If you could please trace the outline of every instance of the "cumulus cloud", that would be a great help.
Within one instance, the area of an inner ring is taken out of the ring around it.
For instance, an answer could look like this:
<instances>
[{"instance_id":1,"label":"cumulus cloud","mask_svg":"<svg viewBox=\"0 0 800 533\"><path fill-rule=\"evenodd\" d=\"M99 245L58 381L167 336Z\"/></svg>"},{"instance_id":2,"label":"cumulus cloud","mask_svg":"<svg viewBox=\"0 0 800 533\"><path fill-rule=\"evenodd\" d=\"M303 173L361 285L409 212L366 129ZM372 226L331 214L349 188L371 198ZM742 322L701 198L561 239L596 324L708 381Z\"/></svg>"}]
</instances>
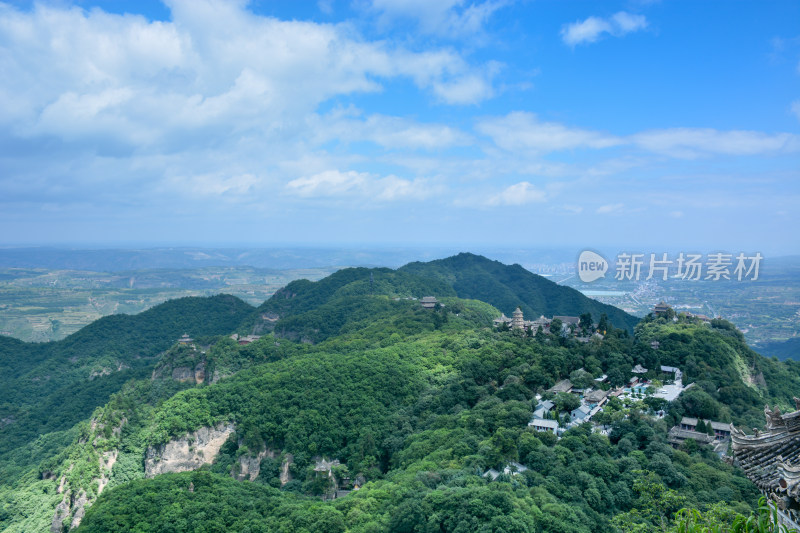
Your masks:
<instances>
[{"instance_id":1,"label":"cumulus cloud","mask_svg":"<svg viewBox=\"0 0 800 533\"><path fill-rule=\"evenodd\" d=\"M424 180L409 180L400 178L396 176L378 177L370 173L351 171L327 170L313 175L297 178L288 182L286 188L288 193L307 198L337 197L356 198L369 198L384 201L424 198L435 192L434 188L429 187Z\"/></svg>"},{"instance_id":2,"label":"cumulus cloud","mask_svg":"<svg viewBox=\"0 0 800 533\"><path fill-rule=\"evenodd\" d=\"M295 182L292 188L284 189L285 183L300 176L315 176L330 168L345 168L358 159L357 153L329 155L322 144L333 141L357 143L367 141L387 151L443 150L469 144L471 136L452 127L385 115L319 115L320 106L334 99L382 91L393 82L408 82L431 101L448 104L473 104L492 95L493 64L474 66L454 49L430 47L418 52L381 40L371 42L349 25L282 20L253 14L243 1L205 0L168 0L171 20L155 22L138 15L120 15L42 2L25 11L0 3L0 144L25 148L4 153L4 173L0 177L0 196L17 198L26 195L76 202L91 198L100 205L144 203L166 197L247 199L287 190L299 199L314 189L311 183ZM383 200L429 195L422 181L391 177L369 179L364 185L369 194ZM349 181L320 183L317 191L346 187Z\"/></svg>"},{"instance_id":3,"label":"cumulus cloud","mask_svg":"<svg viewBox=\"0 0 800 533\"><path fill-rule=\"evenodd\" d=\"M563 26L561 32L562 39L567 45L574 46L580 44L597 42L604 34L618 37L647 28L648 24L645 16L632 14L622 11L607 18L596 17L592 16L582 21L578 21Z\"/></svg>"},{"instance_id":4,"label":"cumulus cloud","mask_svg":"<svg viewBox=\"0 0 800 533\"><path fill-rule=\"evenodd\" d=\"M0 96L8 104L0 112L0 124L20 135L93 136L102 139L111 135L135 145L165 143L176 137L200 140L204 133L215 142L226 134L238 135L247 131L260 133L314 111L319 104L335 96L380 91L384 82L399 77L411 78L415 85L443 103L475 103L492 95L491 72L484 68L474 68L452 50L432 50L416 53L381 42L365 42L347 26L297 21L284 21L247 12L242 2L170 0L171 22L150 21L140 16L119 16L98 10L66 9L38 4L28 13L0 3L0 66L5 74L0 82Z\"/></svg>"}]
</instances>

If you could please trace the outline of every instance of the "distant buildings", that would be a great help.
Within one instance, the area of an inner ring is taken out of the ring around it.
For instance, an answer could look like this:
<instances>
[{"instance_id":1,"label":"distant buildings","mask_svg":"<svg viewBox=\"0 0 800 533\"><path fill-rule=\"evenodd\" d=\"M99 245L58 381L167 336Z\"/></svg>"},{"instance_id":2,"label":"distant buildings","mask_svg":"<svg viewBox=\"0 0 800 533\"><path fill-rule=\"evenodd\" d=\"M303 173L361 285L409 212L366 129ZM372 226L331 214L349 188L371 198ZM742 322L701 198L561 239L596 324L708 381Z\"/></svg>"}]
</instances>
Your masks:
<instances>
[{"instance_id":1,"label":"distant buildings","mask_svg":"<svg viewBox=\"0 0 800 533\"><path fill-rule=\"evenodd\" d=\"M534 419L550 419L550 414L555 405L552 401L547 400L538 404L533 414Z\"/></svg>"},{"instance_id":2,"label":"distant buildings","mask_svg":"<svg viewBox=\"0 0 800 533\"><path fill-rule=\"evenodd\" d=\"M519 306L513 313L512 316L511 325L512 329L524 329L525 325L525 322L523 317L523 313Z\"/></svg>"},{"instance_id":3,"label":"distant buildings","mask_svg":"<svg viewBox=\"0 0 800 533\"><path fill-rule=\"evenodd\" d=\"M714 441L713 437L707 434L693 430L682 429L678 426L673 426L668 433L668 442L675 447L679 446L689 439L692 439L699 444L710 444Z\"/></svg>"},{"instance_id":4,"label":"distant buildings","mask_svg":"<svg viewBox=\"0 0 800 533\"><path fill-rule=\"evenodd\" d=\"M690 417L683 417L679 424L671 428L668 433L668 441L674 446L678 446L684 443L687 439L692 439L700 444L706 444L713 445L717 451L724 453L731 436L731 429L730 424L716 421L708 421L704 422L705 428L698 432L699 419Z\"/></svg>"},{"instance_id":5,"label":"distant buildings","mask_svg":"<svg viewBox=\"0 0 800 533\"><path fill-rule=\"evenodd\" d=\"M577 327L580 321L579 317L571 316L554 316L552 320L559 319L562 323L563 327L568 327L572 325Z\"/></svg>"},{"instance_id":6,"label":"distant buildings","mask_svg":"<svg viewBox=\"0 0 800 533\"><path fill-rule=\"evenodd\" d=\"M714 440L721 441L730 438L731 432L730 424L714 421L706 421L706 426L710 425L714 435ZM698 418L683 417L680 423L680 428L685 430L696 431L698 423Z\"/></svg>"},{"instance_id":7,"label":"distant buildings","mask_svg":"<svg viewBox=\"0 0 800 533\"><path fill-rule=\"evenodd\" d=\"M178 339L178 343L182 345L188 345L192 343L193 339L188 336L189 335L185 333Z\"/></svg>"},{"instance_id":8,"label":"distant buildings","mask_svg":"<svg viewBox=\"0 0 800 533\"><path fill-rule=\"evenodd\" d=\"M501 313L501 317L495 319L494 322L495 327L500 327L504 324L508 326L511 329L528 329L534 326L535 322L538 325L544 324L546 328L549 328L549 321L543 316L536 321L528 321L524 320L523 312L520 307L517 307L510 318Z\"/></svg>"},{"instance_id":9,"label":"distant buildings","mask_svg":"<svg viewBox=\"0 0 800 533\"><path fill-rule=\"evenodd\" d=\"M573 387L572 383L569 379L565 379L560 381L553 386L547 391L555 394L563 392L564 393L568 393L572 391Z\"/></svg>"},{"instance_id":10,"label":"distant buildings","mask_svg":"<svg viewBox=\"0 0 800 533\"><path fill-rule=\"evenodd\" d=\"M422 307L426 309L434 309L438 303L441 305L439 301L433 296L424 296L420 301Z\"/></svg>"},{"instance_id":11,"label":"distant buildings","mask_svg":"<svg viewBox=\"0 0 800 533\"><path fill-rule=\"evenodd\" d=\"M685 313L687 317L695 318L706 324L710 324L712 319L713 318L706 316L708 315L701 314L697 314L686 312L688 313Z\"/></svg>"},{"instance_id":12,"label":"distant buildings","mask_svg":"<svg viewBox=\"0 0 800 533\"><path fill-rule=\"evenodd\" d=\"M677 382L682 380L682 373L679 368L675 367L661 365L660 368L661 372L667 374L673 374L673 379Z\"/></svg>"},{"instance_id":13,"label":"distant buildings","mask_svg":"<svg viewBox=\"0 0 800 533\"><path fill-rule=\"evenodd\" d=\"M656 316L666 315L665 314L672 308L662 300L660 303L656 304L653 311Z\"/></svg>"},{"instance_id":14,"label":"distant buildings","mask_svg":"<svg viewBox=\"0 0 800 533\"><path fill-rule=\"evenodd\" d=\"M581 423L587 421L590 417L592 408L586 404L581 404L580 406L572 410L570 414L571 421L577 423Z\"/></svg>"},{"instance_id":15,"label":"distant buildings","mask_svg":"<svg viewBox=\"0 0 800 533\"><path fill-rule=\"evenodd\" d=\"M521 308L517 307L511 318L501 313L501 317L494 319L494 327L502 327L503 323L511 329L528 330L535 334L541 326L543 332L549 332L552 321L556 319L560 320L562 324L562 331L568 330L570 326L577 326L580 320L579 317L571 316L554 316L551 320L542 315L533 321L525 320Z\"/></svg>"},{"instance_id":16,"label":"distant buildings","mask_svg":"<svg viewBox=\"0 0 800 533\"><path fill-rule=\"evenodd\" d=\"M606 403L609 391L605 391L601 389L592 390L585 392L583 398L586 403L591 406L596 407L600 407Z\"/></svg>"},{"instance_id":17,"label":"distant buildings","mask_svg":"<svg viewBox=\"0 0 800 533\"><path fill-rule=\"evenodd\" d=\"M556 434L560 433L560 428L558 422L554 420L544 419L532 419L528 424L529 427L533 427L533 429L537 431L548 432L548 431Z\"/></svg>"}]
</instances>

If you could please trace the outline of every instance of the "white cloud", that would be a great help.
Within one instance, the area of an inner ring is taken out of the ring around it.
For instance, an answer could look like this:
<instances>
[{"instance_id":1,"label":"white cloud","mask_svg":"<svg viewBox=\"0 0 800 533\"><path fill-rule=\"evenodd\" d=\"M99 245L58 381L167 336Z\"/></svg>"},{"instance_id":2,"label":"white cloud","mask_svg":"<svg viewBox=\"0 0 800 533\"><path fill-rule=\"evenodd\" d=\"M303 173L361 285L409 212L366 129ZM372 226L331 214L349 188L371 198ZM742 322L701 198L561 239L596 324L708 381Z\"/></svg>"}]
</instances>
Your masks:
<instances>
[{"instance_id":1,"label":"white cloud","mask_svg":"<svg viewBox=\"0 0 800 533\"><path fill-rule=\"evenodd\" d=\"M430 101L466 104L491 96L495 64L474 66L454 49L429 47L419 53L384 41L370 41L359 34L353 25L280 20L251 13L243 1L201 0L169 0L172 20L160 22L133 15L124 16L42 2L26 12L0 2L0 140L25 147L19 154L6 152L0 177L0 197L54 199L63 203L91 200L101 205L142 205L165 198L184 198L201 203L204 210L215 196L253 206L283 192L298 198L330 194L348 186L381 201L427 197L440 191L438 172L407 172L412 176L435 176L426 180L371 176L359 185L358 176L338 181L330 176L315 186L312 182L294 181L298 176L314 177L331 168L350 168L365 161L356 149L327 153L325 142L369 142L390 153L406 156L413 150L440 151L473 143L473 137L454 127L377 114L318 115L325 102L360 93L376 93L397 79L408 80ZM386 174L405 172L402 161Z\"/></svg>"},{"instance_id":2,"label":"white cloud","mask_svg":"<svg viewBox=\"0 0 800 533\"><path fill-rule=\"evenodd\" d=\"M713 129L689 128L672 128L674 129L653 130L635 134L629 138L632 143L651 152L661 153L681 158L690 158L713 154L745 156L785 152L795 152L800 150L800 136L787 133L770 134L752 131L721 131Z\"/></svg>"},{"instance_id":3,"label":"white cloud","mask_svg":"<svg viewBox=\"0 0 800 533\"><path fill-rule=\"evenodd\" d=\"M484 119L478 123L476 129L480 132L492 138L499 147L509 151L525 151L537 153L546 153L560 150L580 148L606 148L615 146L623 143L619 138L599 132L568 127L556 122L541 122L535 114L526 112L513 112L503 117Z\"/></svg>"},{"instance_id":4,"label":"white cloud","mask_svg":"<svg viewBox=\"0 0 800 533\"><path fill-rule=\"evenodd\" d=\"M28 13L0 3L0 99L8 104L0 108L0 126L25 137L48 135L104 139L109 136L142 149L143 144L151 145L207 139L217 143L220 137L250 132L261 136L271 128L281 128L314 111L319 104L335 96L380 91L384 82L399 77L411 78L417 87L445 103L475 103L492 96L492 68L474 68L453 50L433 50L417 53L379 41L364 41L350 26L281 20L255 15L245 9L244 2L171 0L172 22L149 21L139 16L109 14L99 10L66 9L38 4Z\"/></svg>"},{"instance_id":5,"label":"white cloud","mask_svg":"<svg viewBox=\"0 0 800 533\"><path fill-rule=\"evenodd\" d=\"M446 81L438 81L433 84L433 91L444 102L450 104L475 104L492 97L494 92L490 83L484 76L476 74L471 74Z\"/></svg>"},{"instance_id":6,"label":"white cloud","mask_svg":"<svg viewBox=\"0 0 800 533\"><path fill-rule=\"evenodd\" d=\"M389 201L407 199L422 199L438 191L435 187L430 187L423 179L407 180L393 175L381 178L369 173L352 171L342 172L338 170L327 170L311 176L297 178L288 182L285 189L291 194L307 198L334 197L359 198L368 198L383 201Z\"/></svg>"},{"instance_id":7,"label":"white cloud","mask_svg":"<svg viewBox=\"0 0 800 533\"><path fill-rule=\"evenodd\" d=\"M176 190L180 189L191 194L204 196L239 195L244 195L253 192L255 186L259 184L261 180L256 176L251 174L227 175L220 173L186 176L177 176L170 179Z\"/></svg>"},{"instance_id":8,"label":"white cloud","mask_svg":"<svg viewBox=\"0 0 800 533\"><path fill-rule=\"evenodd\" d=\"M561 31L562 41L571 46L586 43L594 43L605 34L620 37L632 32L643 30L649 25L644 15L636 15L621 11L608 18L592 17L563 26Z\"/></svg>"},{"instance_id":9,"label":"white cloud","mask_svg":"<svg viewBox=\"0 0 800 533\"><path fill-rule=\"evenodd\" d=\"M465 146L472 142L472 137L453 127L432 123L421 123L402 118L374 114L365 118L359 117L360 111L353 109L335 111L322 117L312 116L309 123L309 129L314 132L317 142L322 143L334 140L341 143L364 142L372 142L388 149L404 149L441 150L455 146Z\"/></svg>"},{"instance_id":10,"label":"white cloud","mask_svg":"<svg viewBox=\"0 0 800 533\"><path fill-rule=\"evenodd\" d=\"M518 206L536 202L541 202L545 201L547 196L545 192L535 187L527 181L523 181L508 187L501 192L488 198L485 204L491 206L500 206L504 205L513 206Z\"/></svg>"},{"instance_id":11,"label":"white cloud","mask_svg":"<svg viewBox=\"0 0 800 533\"><path fill-rule=\"evenodd\" d=\"M330 170L311 176L298 178L291 181L286 186L288 190L300 196L306 197L325 196L336 196L354 193L364 193L364 186L369 181L370 177L368 173L359 173L354 171L342 172L335 170Z\"/></svg>"},{"instance_id":12,"label":"white cloud","mask_svg":"<svg viewBox=\"0 0 800 533\"><path fill-rule=\"evenodd\" d=\"M378 21L381 26L387 26L399 20L413 20L422 33L454 37L480 32L493 13L506 5L507 1L490 0L481 2L467 3L463 0L370 0L369 9L378 14Z\"/></svg>"},{"instance_id":13,"label":"white cloud","mask_svg":"<svg viewBox=\"0 0 800 533\"><path fill-rule=\"evenodd\" d=\"M571 214L581 214L585 208L579 205L569 204L565 204L559 209L563 212Z\"/></svg>"},{"instance_id":14,"label":"white cloud","mask_svg":"<svg viewBox=\"0 0 800 533\"><path fill-rule=\"evenodd\" d=\"M611 17L614 27L618 30L619 34L625 35L624 34L645 29L648 24L646 18L642 15L633 15L624 11L617 13Z\"/></svg>"},{"instance_id":15,"label":"white cloud","mask_svg":"<svg viewBox=\"0 0 800 533\"><path fill-rule=\"evenodd\" d=\"M797 100L791 103L791 112L797 116L798 120L800 120L800 100ZM800 70L800 66L799 69L797 70Z\"/></svg>"},{"instance_id":16,"label":"white cloud","mask_svg":"<svg viewBox=\"0 0 800 533\"><path fill-rule=\"evenodd\" d=\"M707 128L676 128L646 131L623 137L597 131L570 127L554 122L541 122L535 114L524 112L513 112L503 117L483 119L477 123L476 130L490 137L497 146L509 152L539 154L572 149L603 149L615 147L634 146L649 152L680 158L692 158L714 155L726 155L747 156L795 152L800 151L800 135L785 133L770 134L756 131L723 131ZM639 160L625 159L607 163L612 172L642 164ZM602 173L603 169L599 167L589 172Z\"/></svg>"},{"instance_id":17,"label":"white cloud","mask_svg":"<svg viewBox=\"0 0 800 533\"><path fill-rule=\"evenodd\" d=\"M620 212L623 208L625 204L619 203L614 204L607 204L601 206L596 209L596 213L601 214L616 214Z\"/></svg>"}]
</instances>

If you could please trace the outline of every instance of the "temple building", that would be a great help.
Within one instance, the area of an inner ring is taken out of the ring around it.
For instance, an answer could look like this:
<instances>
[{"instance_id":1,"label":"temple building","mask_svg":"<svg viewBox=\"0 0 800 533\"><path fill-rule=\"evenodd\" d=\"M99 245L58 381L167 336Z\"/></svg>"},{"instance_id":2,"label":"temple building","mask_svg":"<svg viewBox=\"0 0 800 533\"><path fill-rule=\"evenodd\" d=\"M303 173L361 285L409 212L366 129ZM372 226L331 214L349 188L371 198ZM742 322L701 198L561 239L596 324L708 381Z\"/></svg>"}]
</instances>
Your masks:
<instances>
[{"instance_id":1,"label":"temple building","mask_svg":"<svg viewBox=\"0 0 800 533\"><path fill-rule=\"evenodd\" d=\"M424 296L420 302L422 307L426 309L434 309L436 305L441 303L433 296Z\"/></svg>"},{"instance_id":2,"label":"temple building","mask_svg":"<svg viewBox=\"0 0 800 533\"><path fill-rule=\"evenodd\" d=\"M518 308L512 313L511 328L514 329L524 329L525 325L524 316L523 318L523 313L520 307L516 307Z\"/></svg>"},{"instance_id":3,"label":"temple building","mask_svg":"<svg viewBox=\"0 0 800 533\"><path fill-rule=\"evenodd\" d=\"M498 318L494 319L494 326L499 327L505 323L511 329L521 329L525 330L530 329L533 333L537 332L539 327L542 327L543 331L548 332L551 320L542 315L537 319L532 321L524 319L523 312L518 306L510 318L503 314Z\"/></svg>"},{"instance_id":4,"label":"temple building","mask_svg":"<svg viewBox=\"0 0 800 533\"><path fill-rule=\"evenodd\" d=\"M777 407L772 411L765 405L766 428L760 431L754 428L751 436L731 426L732 446L736 460L749 478L767 498L777 503L779 522L787 527L800 529L800 451L800 399L795 398L795 411L783 415Z\"/></svg>"},{"instance_id":5,"label":"temple building","mask_svg":"<svg viewBox=\"0 0 800 533\"><path fill-rule=\"evenodd\" d=\"M662 300L657 304L654 307L654 313L656 316L660 316L666 314L671 307Z\"/></svg>"}]
</instances>

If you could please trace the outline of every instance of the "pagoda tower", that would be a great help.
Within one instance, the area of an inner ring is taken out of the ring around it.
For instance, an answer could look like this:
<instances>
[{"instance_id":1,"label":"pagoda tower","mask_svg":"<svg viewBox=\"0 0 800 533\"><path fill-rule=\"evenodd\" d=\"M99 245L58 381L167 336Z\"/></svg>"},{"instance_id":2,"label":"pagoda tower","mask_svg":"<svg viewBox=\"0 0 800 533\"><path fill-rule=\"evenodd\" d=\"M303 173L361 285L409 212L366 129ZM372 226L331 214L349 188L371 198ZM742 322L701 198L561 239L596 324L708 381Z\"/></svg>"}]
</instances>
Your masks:
<instances>
[{"instance_id":1,"label":"pagoda tower","mask_svg":"<svg viewBox=\"0 0 800 533\"><path fill-rule=\"evenodd\" d=\"M513 329L524 329L524 322L523 313L520 307L516 307L518 308L513 312L512 317L511 325Z\"/></svg>"}]
</instances>

